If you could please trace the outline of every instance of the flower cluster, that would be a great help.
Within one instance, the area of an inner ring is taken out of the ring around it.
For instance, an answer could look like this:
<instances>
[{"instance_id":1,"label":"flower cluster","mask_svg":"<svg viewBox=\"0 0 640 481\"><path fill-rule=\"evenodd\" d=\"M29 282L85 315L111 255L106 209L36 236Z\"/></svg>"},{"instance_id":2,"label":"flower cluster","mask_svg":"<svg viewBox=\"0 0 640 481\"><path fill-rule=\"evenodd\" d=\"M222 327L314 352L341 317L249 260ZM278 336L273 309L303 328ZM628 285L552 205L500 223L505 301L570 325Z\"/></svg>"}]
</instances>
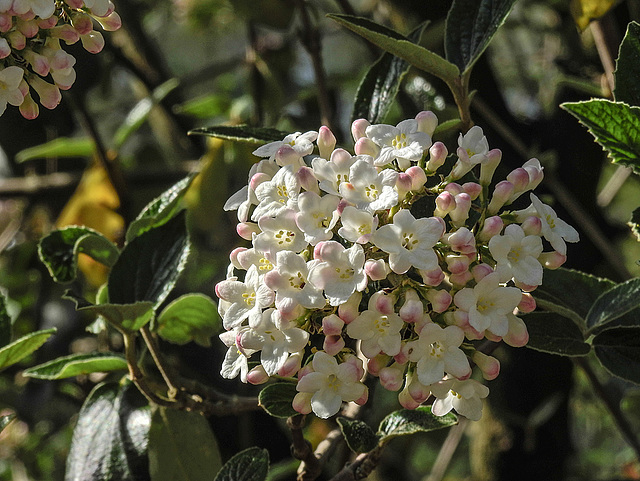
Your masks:
<instances>
[{"instance_id":1,"label":"flower cluster","mask_svg":"<svg viewBox=\"0 0 640 481\"><path fill-rule=\"evenodd\" d=\"M215 285L225 332L220 337L228 348L221 373L226 379L240 375L243 382L259 384L274 376L297 377L297 392L292 404L296 411L326 418L336 414L343 402L365 403L369 394L363 380L366 373L377 377L384 388L396 392L403 407L414 409L433 395L432 412L442 416L453 409L470 419L479 420L488 388L471 377L473 365L487 381L499 375L499 361L476 349L474 341L484 338L522 347L529 340L526 326L516 313L535 310L535 302L530 292L542 283L543 267L558 268L566 259L566 242L578 242L578 232L557 217L554 210L530 192L531 206L512 212L502 209L539 184L544 174L538 159L531 159L500 182L492 183L493 174L501 159L501 151L490 148L481 128L476 126L460 137L455 155L450 155L445 145L430 138L439 122L433 112L423 112L394 126L358 120L352 124L355 156L336 145L336 138L326 126L316 132L296 133L259 148L253 153L262 159L251 168L248 185L230 198L224 209L238 211L237 233L252 245L233 250L227 278Z\"/></svg>"},{"instance_id":2,"label":"flower cluster","mask_svg":"<svg viewBox=\"0 0 640 481\"><path fill-rule=\"evenodd\" d=\"M0 115L5 111L7 103L19 107L21 114L28 119L37 118L40 109L32 96L32 90L36 93L40 104L49 109L55 108L61 100L60 89L68 90L77 78L74 68L76 60L62 48L61 41L68 45L81 41L84 49L91 53L99 53L104 46L104 40L100 32L94 30L94 19L106 31L117 30L122 24L111 0L0 0Z\"/></svg>"}]
</instances>

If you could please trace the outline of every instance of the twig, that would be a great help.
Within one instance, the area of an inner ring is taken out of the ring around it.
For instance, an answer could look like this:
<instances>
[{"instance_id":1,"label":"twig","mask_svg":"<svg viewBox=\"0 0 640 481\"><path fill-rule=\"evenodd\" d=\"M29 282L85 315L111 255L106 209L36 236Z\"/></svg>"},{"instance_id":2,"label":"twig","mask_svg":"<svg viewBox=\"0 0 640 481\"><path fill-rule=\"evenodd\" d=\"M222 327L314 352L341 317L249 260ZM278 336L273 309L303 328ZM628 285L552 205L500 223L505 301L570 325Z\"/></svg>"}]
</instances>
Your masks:
<instances>
[{"instance_id":1,"label":"twig","mask_svg":"<svg viewBox=\"0 0 640 481\"><path fill-rule=\"evenodd\" d=\"M302 461L301 465L298 469L297 481L311 481L316 479L321 473L322 467L315 455L311 446L310 442L305 439L302 429L305 422L305 415L290 416L287 420L287 425L291 431L292 439L292 445L291 449L293 457Z\"/></svg>"},{"instance_id":2,"label":"twig","mask_svg":"<svg viewBox=\"0 0 640 481\"><path fill-rule=\"evenodd\" d=\"M140 330L143 338L154 361L168 388L168 395L169 399L175 399L180 390L174 381L170 373L170 370L165 361L162 355L157 341L150 331L147 325Z\"/></svg>"},{"instance_id":3,"label":"twig","mask_svg":"<svg viewBox=\"0 0 640 481\"><path fill-rule=\"evenodd\" d=\"M358 455L353 463L347 465L329 481L354 481L366 478L377 466L382 454L385 444L379 444L378 446L368 453L363 453Z\"/></svg>"},{"instance_id":4,"label":"twig","mask_svg":"<svg viewBox=\"0 0 640 481\"><path fill-rule=\"evenodd\" d=\"M441 481L444 477L446 471L467 427L468 423L467 419L463 417L459 417L458 424L454 426L450 429L444 442L441 447L431 472L425 479L425 481Z\"/></svg>"},{"instance_id":5,"label":"twig","mask_svg":"<svg viewBox=\"0 0 640 481\"><path fill-rule=\"evenodd\" d=\"M604 403L611 414L618 428L628 444L632 447L635 452L637 460L640 461L640 443L636 434L625 415L621 410L619 404L612 398L607 390L597 377L588 362L584 357L571 358L576 365L580 367L587 376L596 393Z\"/></svg>"}]
</instances>

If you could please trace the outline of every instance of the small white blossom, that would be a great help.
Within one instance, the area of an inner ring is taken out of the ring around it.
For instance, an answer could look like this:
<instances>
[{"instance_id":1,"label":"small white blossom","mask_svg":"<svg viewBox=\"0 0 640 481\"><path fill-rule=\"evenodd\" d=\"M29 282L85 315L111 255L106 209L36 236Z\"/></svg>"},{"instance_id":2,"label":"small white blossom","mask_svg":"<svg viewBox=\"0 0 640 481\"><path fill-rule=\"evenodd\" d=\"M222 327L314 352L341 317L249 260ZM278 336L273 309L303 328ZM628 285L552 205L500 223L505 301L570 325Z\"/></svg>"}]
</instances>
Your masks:
<instances>
[{"instance_id":1,"label":"small white blossom","mask_svg":"<svg viewBox=\"0 0 640 481\"><path fill-rule=\"evenodd\" d=\"M401 169L406 170L412 163L420 160L427 149L432 145L431 138L427 133L418 131L418 121L414 119L409 119L400 122L395 127L384 124L372 125L366 128L366 136L381 148L380 152L374 161L375 166L383 166L397 159Z\"/></svg>"},{"instance_id":2,"label":"small white blossom","mask_svg":"<svg viewBox=\"0 0 640 481\"><path fill-rule=\"evenodd\" d=\"M15 106L19 106L23 102L24 98L19 88L23 77L24 71L22 68L15 66L10 66L0 70L0 116L5 111L7 103Z\"/></svg>"},{"instance_id":3,"label":"small white blossom","mask_svg":"<svg viewBox=\"0 0 640 481\"><path fill-rule=\"evenodd\" d=\"M393 305L387 302L377 302L381 294L376 292L371 298L368 305L368 309L363 312L347 326L347 334L354 339L360 339L361 343L360 347L363 354L368 358L373 358L381 352L390 356L395 356L400 352L401 346L401 336L400 331L404 326L404 321L393 310Z\"/></svg>"},{"instance_id":4,"label":"small white blossom","mask_svg":"<svg viewBox=\"0 0 640 481\"><path fill-rule=\"evenodd\" d=\"M275 174L271 180L260 183L255 190L256 197L259 202L252 215L252 220L257 221L263 217L275 217L287 209L297 209L298 200L298 196L300 189L300 185L291 165L282 168Z\"/></svg>"},{"instance_id":5,"label":"small white blossom","mask_svg":"<svg viewBox=\"0 0 640 481\"><path fill-rule=\"evenodd\" d=\"M299 228L304 232L306 241L312 245L316 245L318 242L331 239L333 235L332 230L338 222L339 216L337 209L340 198L332 195L326 195L322 197L313 192L304 192L299 195L298 202L299 213L296 216L296 222Z\"/></svg>"},{"instance_id":6,"label":"small white blossom","mask_svg":"<svg viewBox=\"0 0 640 481\"><path fill-rule=\"evenodd\" d=\"M306 248L308 244L305 239L304 234L298 227L295 221L296 212L292 210L288 209L275 218L268 217L264 217L259 220L258 224L262 232L255 236L253 240L254 248L259 251L265 253L266 257L275 263L276 253L283 250L289 250L297 253Z\"/></svg>"},{"instance_id":7,"label":"small white blossom","mask_svg":"<svg viewBox=\"0 0 640 481\"><path fill-rule=\"evenodd\" d=\"M256 351L250 350L242 350L237 343L238 339L245 333L249 331L248 326L238 327L234 330L223 332L219 337L228 349L222 364L221 371L222 378L231 379L236 377L240 374L241 381L247 383L248 365L248 358Z\"/></svg>"},{"instance_id":8,"label":"small white blossom","mask_svg":"<svg viewBox=\"0 0 640 481\"><path fill-rule=\"evenodd\" d=\"M316 156L312 161L313 172L319 181L319 188L325 192L334 195L339 195L340 187L343 183L349 182L349 178L351 166L358 160L363 160L372 164L373 160L370 156L353 156L342 149L337 149L332 153L330 161Z\"/></svg>"},{"instance_id":9,"label":"small white blossom","mask_svg":"<svg viewBox=\"0 0 640 481\"><path fill-rule=\"evenodd\" d=\"M503 280L508 280L512 278L516 281L531 286L537 286L542 284L543 272L542 266L538 260L538 256L543 252L541 237L533 235L526 236L521 226L512 223L506 227L503 235L498 235L491 238L488 245L491 253L497 264L496 270L504 275Z\"/></svg>"},{"instance_id":10,"label":"small white blossom","mask_svg":"<svg viewBox=\"0 0 640 481\"><path fill-rule=\"evenodd\" d=\"M432 393L436 398L432 406L432 413L438 416L442 416L448 413L453 409L459 414L471 420L478 421L482 416L483 399L487 397L489 393L489 389L484 385L473 379L462 380L448 379L439 382L430 386Z\"/></svg>"},{"instance_id":11,"label":"small white blossom","mask_svg":"<svg viewBox=\"0 0 640 481\"><path fill-rule=\"evenodd\" d=\"M350 182L340 184L340 193L347 201L356 205L359 209L363 209L373 213L379 210L384 210L389 209L397 205L399 198L397 190L394 188L398 175L396 171L389 169L385 169L380 172L371 164L363 160L358 160L351 167L349 175Z\"/></svg>"},{"instance_id":12,"label":"small white blossom","mask_svg":"<svg viewBox=\"0 0 640 481\"><path fill-rule=\"evenodd\" d=\"M253 152L253 154L259 157L267 157L271 160L275 160L278 150L284 146L289 146L293 148L300 157L311 154L313 150L313 143L317 138L317 132L313 131L309 131L303 134L298 132L287 135L282 141L277 141L266 144L260 147Z\"/></svg>"},{"instance_id":13,"label":"small white blossom","mask_svg":"<svg viewBox=\"0 0 640 481\"><path fill-rule=\"evenodd\" d=\"M47 19L53 15L55 11L55 0L13 0L13 11L18 15L26 14L27 12L31 11L42 19Z\"/></svg>"},{"instance_id":14,"label":"small white blossom","mask_svg":"<svg viewBox=\"0 0 640 481\"><path fill-rule=\"evenodd\" d=\"M342 226L338 229L338 234L345 239L354 242L361 244L366 244L370 239L378 224L378 217L366 211L360 210L352 206L346 206L341 215L341 220Z\"/></svg>"}]
</instances>

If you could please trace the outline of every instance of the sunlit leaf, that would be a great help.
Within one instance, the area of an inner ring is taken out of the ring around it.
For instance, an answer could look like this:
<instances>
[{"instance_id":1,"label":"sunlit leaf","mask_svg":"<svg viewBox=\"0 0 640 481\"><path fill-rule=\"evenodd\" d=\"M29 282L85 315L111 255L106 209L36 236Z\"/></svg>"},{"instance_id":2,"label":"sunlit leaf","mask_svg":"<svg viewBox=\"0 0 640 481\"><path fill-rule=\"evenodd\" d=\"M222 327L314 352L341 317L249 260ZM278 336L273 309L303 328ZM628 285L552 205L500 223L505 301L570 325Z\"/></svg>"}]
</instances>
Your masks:
<instances>
[{"instance_id":1,"label":"sunlit leaf","mask_svg":"<svg viewBox=\"0 0 640 481\"><path fill-rule=\"evenodd\" d=\"M264 481L267 477L269 466L269 455L267 450L255 447L252 447L238 453L231 458L222 468L216 476L214 481Z\"/></svg>"},{"instance_id":2,"label":"sunlit leaf","mask_svg":"<svg viewBox=\"0 0 640 481\"><path fill-rule=\"evenodd\" d=\"M263 144L268 142L281 141L288 133L276 129L245 126L233 126L219 125L194 129L189 132L189 135L204 135L228 140L258 144Z\"/></svg>"},{"instance_id":3,"label":"sunlit leaf","mask_svg":"<svg viewBox=\"0 0 640 481\"><path fill-rule=\"evenodd\" d=\"M127 363L123 356L119 354L108 352L95 352L83 354L74 354L56 359L33 367L23 371L23 376L50 380L67 378L97 372L107 372L127 369Z\"/></svg>"},{"instance_id":4,"label":"sunlit leaf","mask_svg":"<svg viewBox=\"0 0 640 481\"><path fill-rule=\"evenodd\" d=\"M259 405L268 413L272 416L282 418L286 418L298 414L292 407L293 399L297 393L295 383L282 382L268 385L262 389L259 395Z\"/></svg>"},{"instance_id":5,"label":"sunlit leaf","mask_svg":"<svg viewBox=\"0 0 640 481\"><path fill-rule=\"evenodd\" d=\"M386 442L394 437L412 434L419 432L427 432L453 426L458 422L457 418L453 413L449 413L443 416L437 416L431 413L431 406L421 406L414 410L403 409L393 412L384 418L380 424L378 434L381 440Z\"/></svg>"},{"instance_id":6,"label":"sunlit leaf","mask_svg":"<svg viewBox=\"0 0 640 481\"><path fill-rule=\"evenodd\" d=\"M359 420L353 420L342 417L338 417L336 420L346 441L349 448L356 453L361 453L368 452L375 448L378 444L379 439L375 432L364 422Z\"/></svg>"},{"instance_id":7,"label":"sunlit leaf","mask_svg":"<svg viewBox=\"0 0 640 481\"><path fill-rule=\"evenodd\" d=\"M171 302L159 315L155 324L156 331L165 340L178 344L184 344L193 341L205 347L210 346L210 338L221 331L222 325L216 303L210 298L202 294L186 294Z\"/></svg>"},{"instance_id":8,"label":"sunlit leaf","mask_svg":"<svg viewBox=\"0 0 640 481\"><path fill-rule=\"evenodd\" d=\"M186 102L173 108L173 111L178 114L185 115L189 115L201 119L205 119L224 114L227 112L231 103L228 96L215 93L192 99Z\"/></svg>"},{"instance_id":9,"label":"sunlit leaf","mask_svg":"<svg viewBox=\"0 0 640 481\"><path fill-rule=\"evenodd\" d=\"M571 0L570 9L575 22L580 31L584 31L592 20L595 20L603 16L615 5L618 0Z\"/></svg>"},{"instance_id":10,"label":"sunlit leaf","mask_svg":"<svg viewBox=\"0 0 640 481\"><path fill-rule=\"evenodd\" d=\"M640 327L627 328L623 327L605 330L594 337L593 342L594 350L597 357L601 364L612 374L625 380L640 384Z\"/></svg>"},{"instance_id":11,"label":"sunlit leaf","mask_svg":"<svg viewBox=\"0 0 640 481\"><path fill-rule=\"evenodd\" d=\"M578 326L570 320L556 313L548 312L535 312L521 316L527 327L529 335L529 341L526 347L539 351L562 356L584 356L590 352L591 346L584 342L584 335Z\"/></svg>"},{"instance_id":12,"label":"sunlit leaf","mask_svg":"<svg viewBox=\"0 0 640 481\"><path fill-rule=\"evenodd\" d=\"M15 157L16 162L20 163L35 159L46 158L69 157L75 157L88 158L94 153L95 147L95 143L89 138L83 137L77 138L60 137L40 145L25 149L17 153Z\"/></svg>"},{"instance_id":13,"label":"sunlit leaf","mask_svg":"<svg viewBox=\"0 0 640 481\"><path fill-rule=\"evenodd\" d=\"M6 345L0 349L0 370L17 363L35 351L40 347L48 340L50 336L56 332L55 328L33 332L19 338L11 343Z\"/></svg>"},{"instance_id":14,"label":"sunlit leaf","mask_svg":"<svg viewBox=\"0 0 640 481\"><path fill-rule=\"evenodd\" d=\"M617 285L604 293L596 299L589 312L586 319L587 325L594 332L607 328L616 320L628 313L640 307L640 278L636 278ZM640 328L640 311L635 314L635 325Z\"/></svg>"},{"instance_id":15,"label":"sunlit leaf","mask_svg":"<svg viewBox=\"0 0 640 481\"><path fill-rule=\"evenodd\" d=\"M614 92L615 100L627 103L633 106L640 106L640 85L638 81L640 77L640 25L636 22L631 22L628 26L626 34L621 44L617 61L615 75L615 87Z\"/></svg>"}]
</instances>

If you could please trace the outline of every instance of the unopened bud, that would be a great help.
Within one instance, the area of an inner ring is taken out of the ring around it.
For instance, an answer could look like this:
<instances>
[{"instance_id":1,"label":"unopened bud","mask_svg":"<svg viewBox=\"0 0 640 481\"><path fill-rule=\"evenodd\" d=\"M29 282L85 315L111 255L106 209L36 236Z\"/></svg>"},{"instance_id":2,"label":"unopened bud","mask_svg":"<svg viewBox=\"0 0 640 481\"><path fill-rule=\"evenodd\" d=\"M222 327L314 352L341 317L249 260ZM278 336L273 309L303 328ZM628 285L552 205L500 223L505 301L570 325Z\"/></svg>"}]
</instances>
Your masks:
<instances>
[{"instance_id":1,"label":"unopened bud","mask_svg":"<svg viewBox=\"0 0 640 481\"><path fill-rule=\"evenodd\" d=\"M97 31L93 30L88 33L80 36L81 41L84 49L93 54L101 52L104 47L105 43L104 39L101 33Z\"/></svg>"},{"instance_id":2,"label":"unopened bud","mask_svg":"<svg viewBox=\"0 0 640 481\"><path fill-rule=\"evenodd\" d=\"M38 117L39 113L39 108L37 104L33 99L29 93L24 97L23 103L19 107L19 111L24 118L28 120L32 120Z\"/></svg>"},{"instance_id":3,"label":"unopened bud","mask_svg":"<svg viewBox=\"0 0 640 481\"><path fill-rule=\"evenodd\" d=\"M562 266L567 260L567 256L555 251L552 252L543 252L538 258L538 260L545 268L554 270Z\"/></svg>"},{"instance_id":4,"label":"unopened bud","mask_svg":"<svg viewBox=\"0 0 640 481\"><path fill-rule=\"evenodd\" d=\"M434 211L434 215L442 218L449 214L456 206L455 197L449 192L445 191L438 195L435 200L436 206Z\"/></svg>"},{"instance_id":5,"label":"unopened bud","mask_svg":"<svg viewBox=\"0 0 640 481\"><path fill-rule=\"evenodd\" d=\"M0 59L3 59L11 55L11 48L9 44L5 38L0 37Z\"/></svg>"},{"instance_id":6,"label":"unopened bud","mask_svg":"<svg viewBox=\"0 0 640 481\"><path fill-rule=\"evenodd\" d=\"M420 191L427 181L427 177L424 170L420 167L416 166L411 166L404 172L411 177L411 191Z\"/></svg>"},{"instance_id":7,"label":"unopened bud","mask_svg":"<svg viewBox=\"0 0 640 481\"><path fill-rule=\"evenodd\" d=\"M34 90L38 93L40 104L49 109L53 109L61 102L61 93L57 86L50 84L39 77L34 75L29 78L28 82Z\"/></svg>"},{"instance_id":8,"label":"unopened bud","mask_svg":"<svg viewBox=\"0 0 640 481\"><path fill-rule=\"evenodd\" d=\"M358 155L368 155L374 157L378 155L380 151L380 147L375 144L372 140L366 137L362 137L355 142L354 148L354 152Z\"/></svg>"},{"instance_id":9,"label":"unopened bud","mask_svg":"<svg viewBox=\"0 0 640 481\"><path fill-rule=\"evenodd\" d=\"M84 13L77 12L71 15L71 24L78 33L81 36L89 34L93 29L93 25L92 20L90 16Z\"/></svg>"},{"instance_id":10,"label":"unopened bud","mask_svg":"<svg viewBox=\"0 0 640 481\"><path fill-rule=\"evenodd\" d=\"M345 346L345 342L342 336L338 335L325 336L323 344L323 348L326 353L333 356L339 353Z\"/></svg>"},{"instance_id":11,"label":"unopened bud","mask_svg":"<svg viewBox=\"0 0 640 481\"><path fill-rule=\"evenodd\" d=\"M366 137L366 129L371 125L370 122L365 119L357 119L353 121L351 128L351 132L355 143L361 138Z\"/></svg>"},{"instance_id":12,"label":"unopened bud","mask_svg":"<svg viewBox=\"0 0 640 481\"><path fill-rule=\"evenodd\" d=\"M386 278L390 271L388 264L382 259L372 260L374 259L370 259L365 262L364 268L365 272L370 279L374 281L382 280Z\"/></svg>"},{"instance_id":13,"label":"unopened bud","mask_svg":"<svg viewBox=\"0 0 640 481\"><path fill-rule=\"evenodd\" d=\"M537 236L541 235L542 229L542 222L540 218L536 216L529 216L522 222L521 226L524 232L528 236L533 235Z\"/></svg>"},{"instance_id":14,"label":"unopened bud","mask_svg":"<svg viewBox=\"0 0 640 481\"><path fill-rule=\"evenodd\" d=\"M485 263L482 263L475 266L471 269L472 274L475 281L478 282L488 275L494 272L493 268L489 265Z\"/></svg>"},{"instance_id":15,"label":"unopened bud","mask_svg":"<svg viewBox=\"0 0 640 481\"><path fill-rule=\"evenodd\" d=\"M278 375L282 377L294 377L301 367L302 357L302 353L297 352L290 355L283 365L278 371Z\"/></svg>"},{"instance_id":16,"label":"unopened bud","mask_svg":"<svg viewBox=\"0 0 640 481\"><path fill-rule=\"evenodd\" d=\"M397 363L395 363L390 366L382 368L379 374L380 384L386 389L390 391L398 391L402 386L404 378L405 366L401 365Z\"/></svg>"},{"instance_id":17,"label":"unopened bud","mask_svg":"<svg viewBox=\"0 0 640 481\"><path fill-rule=\"evenodd\" d=\"M513 193L514 191L514 185L510 182L505 180L498 183L495 187L491 200L487 209L489 214L494 215L501 209Z\"/></svg>"},{"instance_id":18,"label":"unopened bud","mask_svg":"<svg viewBox=\"0 0 640 481\"><path fill-rule=\"evenodd\" d=\"M433 112L429 111L420 111L415 117L418 123L417 131L427 133L431 138L438 124L438 118Z\"/></svg>"},{"instance_id":19,"label":"unopened bud","mask_svg":"<svg viewBox=\"0 0 640 481\"><path fill-rule=\"evenodd\" d=\"M416 291L412 289L408 289L405 293L405 301L398 313L402 320L408 323L414 323L421 319L424 313L424 307Z\"/></svg>"},{"instance_id":20,"label":"unopened bud","mask_svg":"<svg viewBox=\"0 0 640 481\"><path fill-rule=\"evenodd\" d=\"M502 157L502 153L500 149L491 149L487 154L487 160L481 164L480 171L480 183L483 185L488 186L491 182L493 176L497 167L501 161Z\"/></svg>"},{"instance_id":21,"label":"unopened bud","mask_svg":"<svg viewBox=\"0 0 640 481\"><path fill-rule=\"evenodd\" d=\"M449 213L449 217L455 226L459 226L463 225L468 218L471 205L471 199L469 195L465 193L462 193L455 196L456 207Z\"/></svg>"},{"instance_id":22,"label":"unopened bud","mask_svg":"<svg viewBox=\"0 0 640 481\"><path fill-rule=\"evenodd\" d=\"M445 161L448 154L448 151L445 145L441 142L436 142L430 147L429 152L430 156L426 166L427 171L434 172L443 165Z\"/></svg>"},{"instance_id":23,"label":"unopened bud","mask_svg":"<svg viewBox=\"0 0 640 481\"><path fill-rule=\"evenodd\" d=\"M258 225L259 224L248 222L243 222L236 225L236 231L240 237L246 240L253 240L253 234L257 234L261 232L261 230Z\"/></svg>"},{"instance_id":24,"label":"unopened bud","mask_svg":"<svg viewBox=\"0 0 640 481\"><path fill-rule=\"evenodd\" d=\"M437 268L429 271L423 270L418 270L422 278L424 283L429 286L435 287L440 285L445 279L445 275L441 268Z\"/></svg>"},{"instance_id":25,"label":"unopened bud","mask_svg":"<svg viewBox=\"0 0 640 481\"><path fill-rule=\"evenodd\" d=\"M507 314L508 324L508 333L502 338L509 346L516 347L522 347L526 345L529 339L529 335L524 321L518 317L512 314Z\"/></svg>"},{"instance_id":26,"label":"unopened bud","mask_svg":"<svg viewBox=\"0 0 640 481\"><path fill-rule=\"evenodd\" d=\"M523 293L522 298L520 302L517 307L518 310L523 313L529 313L534 311L537 307L536 302L532 295L528 293Z\"/></svg>"},{"instance_id":27,"label":"unopened bud","mask_svg":"<svg viewBox=\"0 0 640 481\"><path fill-rule=\"evenodd\" d=\"M247 373L247 382L253 385L258 385L266 383L269 379L269 376L260 364L252 369Z\"/></svg>"},{"instance_id":28,"label":"unopened bud","mask_svg":"<svg viewBox=\"0 0 640 481\"><path fill-rule=\"evenodd\" d=\"M452 297L448 290L442 289L438 290L434 289L430 289L426 294L427 300L431 303L431 307L434 312L441 313L445 312L450 306L452 301Z\"/></svg>"},{"instance_id":29,"label":"unopened bud","mask_svg":"<svg viewBox=\"0 0 640 481\"><path fill-rule=\"evenodd\" d=\"M493 237L500 234L504 225L503 220L498 216L492 216L485 219L483 226L478 235L478 239L482 242L487 242Z\"/></svg>"},{"instance_id":30,"label":"unopened bud","mask_svg":"<svg viewBox=\"0 0 640 481\"><path fill-rule=\"evenodd\" d=\"M496 378L499 374L500 370L500 365L499 361L495 358L487 355L477 350L472 356L472 360L481 371L484 379L487 380L492 380Z\"/></svg>"},{"instance_id":31,"label":"unopened bud","mask_svg":"<svg viewBox=\"0 0 640 481\"><path fill-rule=\"evenodd\" d=\"M338 307L338 316L347 324L353 321L360 314L359 307L362 297L362 292L357 292L352 294L346 302L342 304Z\"/></svg>"}]
</instances>

